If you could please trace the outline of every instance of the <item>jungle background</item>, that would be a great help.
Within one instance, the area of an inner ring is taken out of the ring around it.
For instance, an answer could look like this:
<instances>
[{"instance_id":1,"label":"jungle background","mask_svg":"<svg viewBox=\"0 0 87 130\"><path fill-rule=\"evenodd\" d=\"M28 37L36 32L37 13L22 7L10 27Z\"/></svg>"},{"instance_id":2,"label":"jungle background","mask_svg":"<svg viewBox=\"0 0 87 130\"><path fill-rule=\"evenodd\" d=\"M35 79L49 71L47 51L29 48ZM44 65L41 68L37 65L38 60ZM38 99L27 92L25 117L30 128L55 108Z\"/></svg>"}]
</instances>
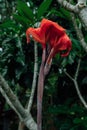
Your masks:
<instances>
[{"instance_id":1,"label":"jungle background","mask_svg":"<svg viewBox=\"0 0 87 130\"><path fill-rule=\"evenodd\" d=\"M34 40L29 44L26 43L26 39L25 32L28 27L33 27L36 23L40 22L44 17L58 23L63 27L64 27L72 42L72 49L68 57L63 58L58 54L54 58L52 64L51 69L45 81L45 85L43 101L43 130L87 130L87 109L84 105L79 98L78 93L75 86L79 87L81 93L86 103L87 99L87 54L81 45L76 33L75 29L73 25L71 13L65 9L55 0L45 0L48 2L44 4L42 0L22 0L18 1L14 0L13 1L9 0L0 0L0 56L0 73L5 79L14 93L18 98L24 107L25 107L30 96L33 77L34 71ZM7 103L0 92L0 130L17 130L19 125L19 119L17 115L13 110ZM87 33L81 23L77 16L75 19L78 27L80 27L83 33L85 41L87 42ZM34 99L32 107L31 112L36 121L36 90L35 92ZM41 60L42 50L41 45L37 42L38 50L38 71L40 66ZM72 1L73 5L77 1ZM26 126L22 129L27 130Z\"/></svg>"}]
</instances>

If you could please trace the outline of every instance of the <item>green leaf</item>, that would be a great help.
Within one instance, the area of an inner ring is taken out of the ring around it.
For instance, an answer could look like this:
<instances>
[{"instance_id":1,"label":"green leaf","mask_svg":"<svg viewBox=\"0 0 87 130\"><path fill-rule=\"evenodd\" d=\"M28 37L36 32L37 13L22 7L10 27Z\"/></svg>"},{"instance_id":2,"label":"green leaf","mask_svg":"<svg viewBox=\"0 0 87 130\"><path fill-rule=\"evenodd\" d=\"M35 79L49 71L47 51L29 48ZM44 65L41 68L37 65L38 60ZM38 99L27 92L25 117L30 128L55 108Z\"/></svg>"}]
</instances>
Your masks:
<instances>
[{"instance_id":1,"label":"green leaf","mask_svg":"<svg viewBox=\"0 0 87 130\"><path fill-rule=\"evenodd\" d=\"M64 58L62 62L61 63L61 64L64 68L66 66L68 62L67 63L67 58Z\"/></svg>"},{"instance_id":2,"label":"green leaf","mask_svg":"<svg viewBox=\"0 0 87 130\"><path fill-rule=\"evenodd\" d=\"M20 14L20 15L25 16L28 18L30 19L28 20L33 20L34 16L33 13L29 7L23 2L19 0L18 3L17 7L18 11Z\"/></svg>"},{"instance_id":3,"label":"green leaf","mask_svg":"<svg viewBox=\"0 0 87 130\"><path fill-rule=\"evenodd\" d=\"M65 18L62 12L58 11L55 9L51 9L51 12L50 10L47 16L52 16L50 15L54 14L59 17L61 18Z\"/></svg>"},{"instance_id":4,"label":"green leaf","mask_svg":"<svg viewBox=\"0 0 87 130\"><path fill-rule=\"evenodd\" d=\"M82 122L83 121L79 118L75 118L73 121L73 123L78 124Z\"/></svg>"},{"instance_id":5,"label":"green leaf","mask_svg":"<svg viewBox=\"0 0 87 130\"><path fill-rule=\"evenodd\" d=\"M22 16L15 14L13 15L15 19L16 20L21 24L25 26L29 26L28 25L30 22L28 19Z\"/></svg>"},{"instance_id":6,"label":"green leaf","mask_svg":"<svg viewBox=\"0 0 87 130\"><path fill-rule=\"evenodd\" d=\"M2 24L1 23L0 27L3 28L15 27L15 24L12 22L14 21L8 20L6 21Z\"/></svg>"},{"instance_id":7,"label":"green leaf","mask_svg":"<svg viewBox=\"0 0 87 130\"><path fill-rule=\"evenodd\" d=\"M51 74L48 79L48 81L50 84L50 85L54 87L55 84L58 79L58 75L54 74Z\"/></svg>"},{"instance_id":8,"label":"green leaf","mask_svg":"<svg viewBox=\"0 0 87 130\"><path fill-rule=\"evenodd\" d=\"M65 10L64 8L60 8L60 12L61 11L67 20L67 17L69 21L71 18L69 11Z\"/></svg>"},{"instance_id":9,"label":"green leaf","mask_svg":"<svg viewBox=\"0 0 87 130\"><path fill-rule=\"evenodd\" d=\"M73 47L75 49L81 51L81 47L82 48L78 40L77 40L73 38L72 37Z\"/></svg>"},{"instance_id":10,"label":"green leaf","mask_svg":"<svg viewBox=\"0 0 87 130\"><path fill-rule=\"evenodd\" d=\"M70 64L74 63L74 60L72 56L70 54L68 57L68 63Z\"/></svg>"},{"instance_id":11,"label":"green leaf","mask_svg":"<svg viewBox=\"0 0 87 130\"><path fill-rule=\"evenodd\" d=\"M45 11L46 12L50 5L52 1L53 0L44 0L41 4L39 8L38 9L37 16L38 20L43 14L44 16Z\"/></svg>"}]
</instances>

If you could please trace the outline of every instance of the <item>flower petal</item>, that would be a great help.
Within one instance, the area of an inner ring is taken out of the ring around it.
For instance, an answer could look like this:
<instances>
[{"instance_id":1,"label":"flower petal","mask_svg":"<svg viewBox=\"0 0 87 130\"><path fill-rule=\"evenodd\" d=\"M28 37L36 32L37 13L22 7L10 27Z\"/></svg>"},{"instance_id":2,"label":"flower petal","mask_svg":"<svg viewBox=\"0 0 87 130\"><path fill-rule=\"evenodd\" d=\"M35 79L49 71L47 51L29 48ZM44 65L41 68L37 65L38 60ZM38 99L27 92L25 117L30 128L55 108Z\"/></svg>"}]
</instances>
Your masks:
<instances>
[{"instance_id":1,"label":"flower petal","mask_svg":"<svg viewBox=\"0 0 87 130\"><path fill-rule=\"evenodd\" d=\"M67 35L64 28L62 27L58 24L49 20L45 19L44 18L41 22L40 27L38 28L28 28L26 32L27 42L27 43L30 42L30 36L31 34L35 41L36 41L41 43L43 48L46 48L46 45L47 43L50 49L50 51L48 53L49 55L52 48L53 50L53 51L51 55L51 58L55 56L58 53L60 53L61 56L67 56L69 53L71 49L72 44L70 39ZM66 51L63 53L61 52Z\"/></svg>"},{"instance_id":2,"label":"flower petal","mask_svg":"<svg viewBox=\"0 0 87 130\"><path fill-rule=\"evenodd\" d=\"M43 47L45 46L45 42L44 33L41 33L41 29L39 28L28 28L26 32L27 42L28 44L30 41L30 36L31 34L35 41L36 41L41 43Z\"/></svg>"}]
</instances>

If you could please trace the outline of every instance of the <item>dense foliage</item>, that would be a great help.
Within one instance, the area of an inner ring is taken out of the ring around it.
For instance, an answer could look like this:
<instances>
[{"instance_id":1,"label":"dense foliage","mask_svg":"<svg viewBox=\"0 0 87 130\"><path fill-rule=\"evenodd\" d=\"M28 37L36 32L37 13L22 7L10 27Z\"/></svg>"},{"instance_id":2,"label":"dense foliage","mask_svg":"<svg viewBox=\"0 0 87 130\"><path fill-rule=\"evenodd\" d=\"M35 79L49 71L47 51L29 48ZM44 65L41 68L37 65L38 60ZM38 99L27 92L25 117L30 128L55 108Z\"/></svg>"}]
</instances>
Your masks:
<instances>
[{"instance_id":1,"label":"dense foliage","mask_svg":"<svg viewBox=\"0 0 87 130\"><path fill-rule=\"evenodd\" d=\"M59 54L53 59L51 70L49 74L46 79L45 84L43 107L43 130L57 130L59 129L64 130L80 130L78 129L87 130L87 111L82 104L78 97L76 92L75 87L71 79L65 74L63 70L66 70L68 74L74 77L78 63L79 59L81 59L80 69L79 70L78 81L79 87L84 98L87 100L87 87L86 89L87 81L87 64L86 59L87 61L87 55L84 51L76 35L74 28L72 24L70 13L63 8L59 6L57 2L50 0L45 0L45 3L39 0L33 1L35 0L25 1L14 1L12 2L8 0L7 3L7 7L4 6L6 2L2 2L5 10L4 18L1 18L0 31L0 72L5 78L14 92L19 98L23 105L27 103L30 93L32 82L33 75L34 55L34 41L27 45L26 40L25 32L27 28L35 26L40 22L42 18L46 18L54 21L58 23L65 28L72 42L72 49L69 56L65 58L61 58ZM17 129L18 122L18 118L15 114L7 104L3 98L1 94L0 95L0 129L2 130L3 123L4 119L12 121L11 128L13 130ZM38 45L38 56L39 59L38 62L40 66L41 60L42 49L39 43ZM36 118L36 95L35 93L34 103L32 109L32 113ZM87 41L86 31L82 28L84 35L85 40ZM79 27L81 24L78 18L76 20ZM10 113L13 113L9 120L8 118ZM16 123L12 122L15 120ZM2 11L3 13L3 8Z\"/></svg>"}]
</instances>

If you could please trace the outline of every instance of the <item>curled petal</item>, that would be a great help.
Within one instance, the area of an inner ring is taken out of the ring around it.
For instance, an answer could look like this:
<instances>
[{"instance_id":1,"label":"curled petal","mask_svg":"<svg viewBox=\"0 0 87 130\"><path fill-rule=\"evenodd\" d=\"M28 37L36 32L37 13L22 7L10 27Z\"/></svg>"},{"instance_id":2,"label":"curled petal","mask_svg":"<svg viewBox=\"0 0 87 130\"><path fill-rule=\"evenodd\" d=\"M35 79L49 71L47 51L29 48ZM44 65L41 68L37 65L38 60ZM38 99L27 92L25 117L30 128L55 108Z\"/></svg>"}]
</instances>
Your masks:
<instances>
[{"instance_id":1,"label":"curled petal","mask_svg":"<svg viewBox=\"0 0 87 130\"><path fill-rule=\"evenodd\" d=\"M59 52L61 56L67 56L69 53L71 49L72 45L71 41L67 35L65 34L61 37L60 38L54 46L54 51L55 49L54 54L54 55Z\"/></svg>"},{"instance_id":2,"label":"curled petal","mask_svg":"<svg viewBox=\"0 0 87 130\"><path fill-rule=\"evenodd\" d=\"M31 42L30 41L30 34L34 39L34 40L42 44L43 47L45 47L45 43L44 34L41 33L41 29L39 28L28 28L26 32L27 43Z\"/></svg>"},{"instance_id":3,"label":"curled petal","mask_svg":"<svg viewBox=\"0 0 87 130\"><path fill-rule=\"evenodd\" d=\"M61 33L65 32L65 29L55 22L52 21L47 19L43 19L41 22L41 23L40 27L43 28L45 27L46 30L50 29L48 28L53 29L50 27L54 27L52 28L57 31L57 33L61 34ZM50 33L52 33L51 31Z\"/></svg>"},{"instance_id":4,"label":"curled petal","mask_svg":"<svg viewBox=\"0 0 87 130\"><path fill-rule=\"evenodd\" d=\"M72 44L70 39L67 35L64 28L62 27L58 24L52 21L45 19L44 18L41 22L40 27L36 28L28 28L26 32L27 42L28 44L30 41L30 35L32 35L33 39L38 42L42 44L43 49L46 48L46 43L47 45L48 43L47 47L48 45L50 49L50 51L46 50L49 52L47 52L50 56L50 52L52 48L54 48L54 50L51 55L51 58L55 56L58 53L60 53L61 56L67 56L69 53L71 49ZM61 53L65 50L66 50L65 53Z\"/></svg>"}]
</instances>

